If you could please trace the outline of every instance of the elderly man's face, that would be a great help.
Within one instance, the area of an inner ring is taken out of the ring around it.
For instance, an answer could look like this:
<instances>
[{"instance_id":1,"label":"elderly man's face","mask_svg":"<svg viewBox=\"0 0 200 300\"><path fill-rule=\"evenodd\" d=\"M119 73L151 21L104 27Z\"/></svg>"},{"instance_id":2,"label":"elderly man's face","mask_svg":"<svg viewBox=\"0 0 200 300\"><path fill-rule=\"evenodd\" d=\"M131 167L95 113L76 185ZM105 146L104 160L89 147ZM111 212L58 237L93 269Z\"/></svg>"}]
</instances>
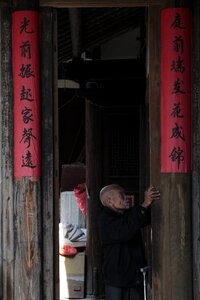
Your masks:
<instances>
[{"instance_id":1,"label":"elderly man's face","mask_svg":"<svg viewBox=\"0 0 200 300\"><path fill-rule=\"evenodd\" d=\"M122 191L115 190L112 194L113 194L113 205L115 209L121 209L123 210L129 208L129 204L127 200L127 198L124 192Z\"/></svg>"}]
</instances>

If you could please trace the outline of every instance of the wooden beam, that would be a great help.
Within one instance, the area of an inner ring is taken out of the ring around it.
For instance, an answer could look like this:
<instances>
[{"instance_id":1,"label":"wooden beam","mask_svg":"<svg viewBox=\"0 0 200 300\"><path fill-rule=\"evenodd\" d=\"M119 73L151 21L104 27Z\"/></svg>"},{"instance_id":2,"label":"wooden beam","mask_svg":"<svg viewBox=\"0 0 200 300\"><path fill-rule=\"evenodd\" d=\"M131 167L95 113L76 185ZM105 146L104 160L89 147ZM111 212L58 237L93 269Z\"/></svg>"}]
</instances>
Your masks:
<instances>
[{"instance_id":1,"label":"wooden beam","mask_svg":"<svg viewBox=\"0 0 200 300\"><path fill-rule=\"evenodd\" d=\"M39 8L39 0L28 1L26 0L12 0L12 5L15 11L16 10L38 10Z\"/></svg>"},{"instance_id":2,"label":"wooden beam","mask_svg":"<svg viewBox=\"0 0 200 300\"><path fill-rule=\"evenodd\" d=\"M120 0L100 0L102 1L94 0L85 0L87 1L81 0L40 0L40 6L43 7L61 8L80 7L110 7L146 7L154 5L160 5L166 2L166 0ZM8 7L12 5L13 1L14 0L2 0L0 3L0 7Z\"/></svg>"},{"instance_id":3,"label":"wooden beam","mask_svg":"<svg viewBox=\"0 0 200 300\"><path fill-rule=\"evenodd\" d=\"M0 7L2 8L3 7L7 7L11 6L12 2L12 0L6 0L8 1L4 0L0 2Z\"/></svg>"},{"instance_id":4,"label":"wooden beam","mask_svg":"<svg viewBox=\"0 0 200 300\"><path fill-rule=\"evenodd\" d=\"M154 5L159 5L163 4L166 0L100 0L50 0L40 0L40 6L47 6L60 8L75 7L144 7Z\"/></svg>"}]
</instances>

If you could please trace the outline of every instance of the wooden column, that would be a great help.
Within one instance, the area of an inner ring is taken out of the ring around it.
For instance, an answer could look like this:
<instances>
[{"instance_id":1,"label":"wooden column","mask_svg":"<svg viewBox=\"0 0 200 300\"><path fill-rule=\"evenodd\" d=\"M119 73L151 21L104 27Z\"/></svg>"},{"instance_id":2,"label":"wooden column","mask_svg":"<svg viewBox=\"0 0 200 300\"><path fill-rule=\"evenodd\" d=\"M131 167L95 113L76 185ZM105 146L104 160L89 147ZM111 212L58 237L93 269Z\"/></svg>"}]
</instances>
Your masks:
<instances>
[{"instance_id":1,"label":"wooden column","mask_svg":"<svg viewBox=\"0 0 200 300\"><path fill-rule=\"evenodd\" d=\"M0 10L1 30L0 56L1 66L0 72L1 76L0 93L1 110L0 119L1 129L0 141L1 149L0 153L1 179L0 204L0 222L1 226L0 239L0 299L9 300L20 299L58 299L58 283L56 286L54 279L56 272L54 266L54 256L58 257L58 252L55 251L54 242L54 227L58 238L58 227L54 226L54 218L59 208L54 209L53 197L55 193L55 188L53 191L53 183L56 178L53 173L53 138L54 134L53 123L53 66L52 62L53 52L53 25L53 15L51 9L43 9L42 14L42 84L42 101L43 129L42 138L43 142L42 146L43 176L43 188L40 187L40 182L36 183L25 177L21 182L15 182L13 175L13 96L12 73L11 30L12 23L11 18L12 9L8 7Z\"/></svg>"},{"instance_id":2,"label":"wooden column","mask_svg":"<svg viewBox=\"0 0 200 300\"><path fill-rule=\"evenodd\" d=\"M88 237L87 244L87 295L102 295L103 291L102 274L101 252L101 248L99 236L99 228L98 224L101 208L101 204L99 198L99 192L102 185L102 178L103 174L102 167L103 156L102 133L102 124L101 109L94 104L92 104L88 99L86 106L86 175L86 180L88 188L89 194L88 204L87 207L88 211L87 222Z\"/></svg>"},{"instance_id":3,"label":"wooden column","mask_svg":"<svg viewBox=\"0 0 200 300\"><path fill-rule=\"evenodd\" d=\"M193 108L192 112L193 116L193 125L192 123L193 131L193 172L192 176L193 203L193 289L194 299L200 299L200 237L200 198L200 107L200 76L199 72L200 68L200 38L199 40L200 32L200 2L197 0L193 0L193 10L192 14L193 18L193 59L192 72L193 84L192 88L193 92Z\"/></svg>"},{"instance_id":4,"label":"wooden column","mask_svg":"<svg viewBox=\"0 0 200 300\"><path fill-rule=\"evenodd\" d=\"M72 47L72 58L75 59L79 59L81 58L82 48L82 27L83 29L82 22L82 13L80 8L69 8L68 10L69 14L70 26L71 37Z\"/></svg>"},{"instance_id":5,"label":"wooden column","mask_svg":"<svg viewBox=\"0 0 200 300\"><path fill-rule=\"evenodd\" d=\"M0 128L1 128L0 135L0 165L1 169L0 182L1 180L0 188L0 224L1 228L0 233L0 299L9 300L14 299L14 278L13 274L14 262L14 227L13 204L14 206L13 197L13 105L12 64L11 41L11 9L5 8L0 10L0 40L0 60L1 64L0 71Z\"/></svg>"},{"instance_id":6,"label":"wooden column","mask_svg":"<svg viewBox=\"0 0 200 300\"><path fill-rule=\"evenodd\" d=\"M59 214L59 196L58 191L59 187L58 180L58 171L56 177L54 171L54 160L58 167L58 160L53 159L57 157L58 145L57 133L55 138L56 154L54 154L54 126L53 117L59 112L56 106L54 110L54 99L57 105L57 90L54 86L55 81L54 76L57 76L56 62L54 62L56 50L54 37L55 17L54 11L50 8L43 8L41 11L41 73L42 95L42 164L43 168L42 175L42 242L42 275L43 299L59 299L59 274L58 270L59 262L58 244L59 230L58 226L59 220L58 218ZM54 207L54 198L57 200Z\"/></svg>"},{"instance_id":7,"label":"wooden column","mask_svg":"<svg viewBox=\"0 0 200 300\"><path fill-rule=\"evenodd\" d=\"M152 252L153 300L178 300L176 299L187 300L192 299L192 259L191 254L192 250L191 245L191 207L192 203L191 186L191 174L160 173L160 130L158 124L160 124L160 58L160 19L161 7L150 6L149 11L149 22L148 26L149 30L148 38L149 42L149 96L150 154L150 181L161 191L161 198L159 203L155 203L152 208ZM173 6L173 1L169 1L169 6Z\"/></svg>"},{"instance_id":8,"label":"wooden column","mask_svg":"<svg viewBox=\"0 0 200 300\"><path fill-rule=\"evenodd\" d=\"M42 286L41 282L42 274L41 262L42 256L42 236L41 217L42 213L41 208L41 180L36 181L32 178L28 177L24 177L19 181L14 180L14 234L14 299L31 300L40 299L42 294ZM14 10L37 10L39 3L38 1L24 1L16 0L13 5Z\"/></svg>"}]
</instances>

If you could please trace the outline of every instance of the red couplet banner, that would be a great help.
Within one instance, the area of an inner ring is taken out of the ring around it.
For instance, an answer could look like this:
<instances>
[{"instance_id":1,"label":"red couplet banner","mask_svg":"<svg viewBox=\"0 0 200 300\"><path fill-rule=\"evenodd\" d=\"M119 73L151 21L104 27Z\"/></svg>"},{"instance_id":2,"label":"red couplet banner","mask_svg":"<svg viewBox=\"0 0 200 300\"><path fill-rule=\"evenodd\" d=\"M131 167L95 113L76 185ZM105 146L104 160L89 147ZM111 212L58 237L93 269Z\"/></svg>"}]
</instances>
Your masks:
<instances>
[{"instance_id":1,"label":"red couplet banner","mask_svg":"<svg viewBox=\"0 0 200 300\"><path fill-rule=\"evenodd\" d=\"M162 11L161 20L161 172L167 172L186 173L191 172L191 13L189 9L185 8L167 8Z\"/></svg>"},{"instance_id":2,"label":"red couplet banner","mask_svg":"<svg viewBox=\"0 0 200 300\"><path fill-rule=\"evenodd\" d=\"M41 174L41 125L40 74L40 32L39 28L40 20L39 13L34 11L17 11L13 13L12 20L12 42L13 64L14 99L14 175L17 180L19 180L24 176L39 177Z\"/></svg>"},{"instance_id":3,"label":"red couplet banner","mask_svg":"<svg viewBox=\"0 0 200 300\"><path fill-rule=\"evenodd\" d=\"M41 131L40 84L40 37L39 30L40 28L39 13L34 11L17 11L13 13L12 20L12 40L13 62L14 103L14 177L19 180L23 176L39 177L41 174Z\"/></svg>"}]
</instances>

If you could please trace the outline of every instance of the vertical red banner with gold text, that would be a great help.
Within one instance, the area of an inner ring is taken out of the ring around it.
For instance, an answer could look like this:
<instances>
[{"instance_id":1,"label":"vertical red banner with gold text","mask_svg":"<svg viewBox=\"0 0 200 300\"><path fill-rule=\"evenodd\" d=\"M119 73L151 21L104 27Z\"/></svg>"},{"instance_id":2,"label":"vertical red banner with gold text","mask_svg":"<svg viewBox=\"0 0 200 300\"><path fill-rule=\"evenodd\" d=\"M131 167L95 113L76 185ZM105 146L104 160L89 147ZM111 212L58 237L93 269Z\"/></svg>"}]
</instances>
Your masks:
<instances>
[{"instance_id":1,"label":"vertical red banner with gold text","mask_svg":"<svg viewBox=\"0 0 200 300\"><path fill-rule=\"evenodd\" d=\"M186 173L191 172L191 11L186 8L167 8L162 11L161 20L161 172L167 172Z\"/></svg>"},{"instance_id":2,"label":"vertical red banner with gold text","mask_svg":"<svg viewBox=\"0 0 200 300\"><path fill-rule=\"evenodd\" d=\"M39 177L41 174L41 119L40 76L40 20L39 13L35 11L17 11L13 13L12 20L12 38L13 72L14 94L14 177L19 180L24 176Z\"/></svg>"}]
</instances>

